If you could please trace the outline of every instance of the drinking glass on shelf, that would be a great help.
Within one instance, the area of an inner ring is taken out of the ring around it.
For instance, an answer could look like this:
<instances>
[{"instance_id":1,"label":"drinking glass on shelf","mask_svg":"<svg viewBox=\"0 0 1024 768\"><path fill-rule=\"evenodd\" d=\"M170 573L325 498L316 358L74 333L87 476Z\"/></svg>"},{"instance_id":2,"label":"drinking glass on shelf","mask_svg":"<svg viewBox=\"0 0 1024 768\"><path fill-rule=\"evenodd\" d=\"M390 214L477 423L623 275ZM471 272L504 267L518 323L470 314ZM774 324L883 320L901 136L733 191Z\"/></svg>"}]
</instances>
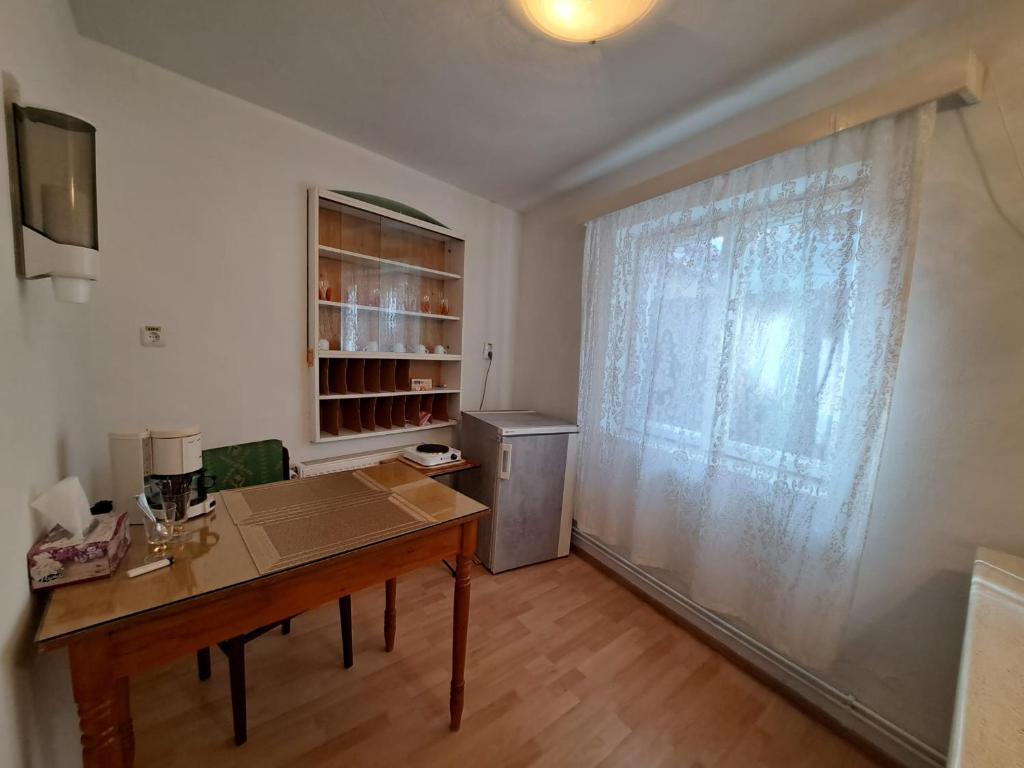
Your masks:
<instances>
[{"instance_id":1,"label":"drinking glass on shelf","mask_svg":"<svg viewBox=\"0 0 1024 768\"><path fill-rule=\"evenodd\" d=\"M353 284L348 287L347 292L347 303L355 305L358 304L358 285Z\"/></svg>"},{"instance_id":2,"label":"drinking glass on shelf","mask_svg":"<svg viewBox=\"0 0 1024 768\"><path fill-rule=\"evenodd\" d=\"M379 307L381 306L381 293L378 287L371 290L370 301L370 306Z\"/></svg>"},{"instance_id":3,"label":"drinking glass on shelf","mask_svg":"<svg viewBox=\"0 0 1024 768\"><path fill-rule=\"evenodd\" d=\"M422 313L429 314L431 313L431 298L429 293L425 293L422 297L420 306L420 310Z\"/></svg>"},{"instance_id":4,"label":"drinking glass on shelf","mask_svg":"<svg viewBox=\"0 0 1024 768\"><path fill-rule=\"evenodd\" d=\"M450 315L450 307L448 299L442 294L439 301L439 306L438 310L441 315L446 316Z\"/></svg>"}]
</instances>

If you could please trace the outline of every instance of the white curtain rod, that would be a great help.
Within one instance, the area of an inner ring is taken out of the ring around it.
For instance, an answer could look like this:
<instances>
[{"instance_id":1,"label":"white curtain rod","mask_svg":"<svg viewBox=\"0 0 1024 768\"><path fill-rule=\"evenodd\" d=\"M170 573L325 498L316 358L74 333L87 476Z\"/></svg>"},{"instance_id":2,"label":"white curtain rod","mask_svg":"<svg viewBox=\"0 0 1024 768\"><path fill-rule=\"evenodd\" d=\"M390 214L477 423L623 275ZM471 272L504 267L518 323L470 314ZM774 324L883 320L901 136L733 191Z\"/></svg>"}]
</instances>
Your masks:
<instances>
[{"instance_id":1,"label":"white curtain rod","mask_svg":"<svg viewBox=\"0 0 1024 768\"><path fill-rule=\"evenodd\" d=\"M587 208L578 219L581 223L750 164L798 146L805 145L850 128L910 109L932 101L955 100L957 106L970 105L981 101L986 68L972 51L966 54L928 65L836 104L801 117L739 143L656 176L621 191Z\"/></svg>"}]
</instances>

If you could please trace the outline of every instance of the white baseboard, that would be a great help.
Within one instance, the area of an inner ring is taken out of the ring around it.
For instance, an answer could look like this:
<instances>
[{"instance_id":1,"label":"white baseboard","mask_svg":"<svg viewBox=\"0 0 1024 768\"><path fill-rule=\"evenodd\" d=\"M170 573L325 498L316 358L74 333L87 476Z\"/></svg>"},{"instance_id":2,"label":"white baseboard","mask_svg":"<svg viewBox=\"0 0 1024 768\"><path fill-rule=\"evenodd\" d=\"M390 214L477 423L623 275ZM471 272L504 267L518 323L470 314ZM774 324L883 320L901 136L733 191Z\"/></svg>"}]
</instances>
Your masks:
<instances>
[{"instance_id":1,"label":"white baseboard","mask_svg":"<svg viewBox=\"0 0 1024 768\"><path fill-rule=\"evenodd\" d=\"M897 762L909 768L942 768L947 764L944 755L864 705L852 696L833 687L809 671L788 660L729 624L725 620L647 574L593 537L574 528L572 534L572 545L592 557L657 603L721 644L758 670Z\"/></svg>"}]
</instances>

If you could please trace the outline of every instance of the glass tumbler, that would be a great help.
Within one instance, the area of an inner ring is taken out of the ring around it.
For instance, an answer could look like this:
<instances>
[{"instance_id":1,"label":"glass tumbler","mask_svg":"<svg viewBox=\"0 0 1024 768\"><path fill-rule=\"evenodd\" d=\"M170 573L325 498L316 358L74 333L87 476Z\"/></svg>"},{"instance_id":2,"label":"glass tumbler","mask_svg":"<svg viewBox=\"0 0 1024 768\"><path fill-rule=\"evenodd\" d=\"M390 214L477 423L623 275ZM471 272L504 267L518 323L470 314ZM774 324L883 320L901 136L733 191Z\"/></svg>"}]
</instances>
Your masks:
<instances>
[{"instance_id":1,"label":"glass tumbler","mask_svg":"<svg viewBox=\"0 0 1024 768\"><path fill-rule=\"evenodd\" d=\"M175 524L177 508L176 503L166 501L161 505L151 507L155 520L144 514L142 516L146 534L146 539L152 552L158 554L164 552L175 537Z\"/></svg>"}]
</instances>

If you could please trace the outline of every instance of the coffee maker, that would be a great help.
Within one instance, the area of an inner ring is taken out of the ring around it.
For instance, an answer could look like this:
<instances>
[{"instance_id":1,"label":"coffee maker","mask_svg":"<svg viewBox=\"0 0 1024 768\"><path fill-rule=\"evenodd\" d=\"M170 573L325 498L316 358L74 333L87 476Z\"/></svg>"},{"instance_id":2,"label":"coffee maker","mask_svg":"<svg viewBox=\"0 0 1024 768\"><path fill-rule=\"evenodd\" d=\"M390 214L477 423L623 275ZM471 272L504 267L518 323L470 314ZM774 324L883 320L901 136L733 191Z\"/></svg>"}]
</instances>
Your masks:
<instances>
[{"instance_id":1,"label":"coffee maker","mask_svg":"<svg viewBox=\"0 0 1024 768\"><path fill-rule=\"evenodd\" d=\"M177 511L176 518L181 523L188 517L192 504L194 486L197 480L202 488L202 446L201 431L197 425L183 428L161 429L149 429L151 451L151 471L146 480L158 489L163 500L175 503Z\"/></svg>"},{"instance_id":2,"label":"coffee maker","mask_svg":"<svg viewBox=\"0 0 1024 768\"><path fill-rule=\"evenodd\" d=\"M113 488L113 500L115 511L127 510L131 523L142 523L141 517L134 499L140 493L146 492L152 504L159 505L163 499L176 502L180 519L196 517L210 511L214 500L207 495L208 486L202 470L202 445L200 428L194 426L178 429L158 429L113 433L109 434Z\"/></svg>"}]
</instances>

